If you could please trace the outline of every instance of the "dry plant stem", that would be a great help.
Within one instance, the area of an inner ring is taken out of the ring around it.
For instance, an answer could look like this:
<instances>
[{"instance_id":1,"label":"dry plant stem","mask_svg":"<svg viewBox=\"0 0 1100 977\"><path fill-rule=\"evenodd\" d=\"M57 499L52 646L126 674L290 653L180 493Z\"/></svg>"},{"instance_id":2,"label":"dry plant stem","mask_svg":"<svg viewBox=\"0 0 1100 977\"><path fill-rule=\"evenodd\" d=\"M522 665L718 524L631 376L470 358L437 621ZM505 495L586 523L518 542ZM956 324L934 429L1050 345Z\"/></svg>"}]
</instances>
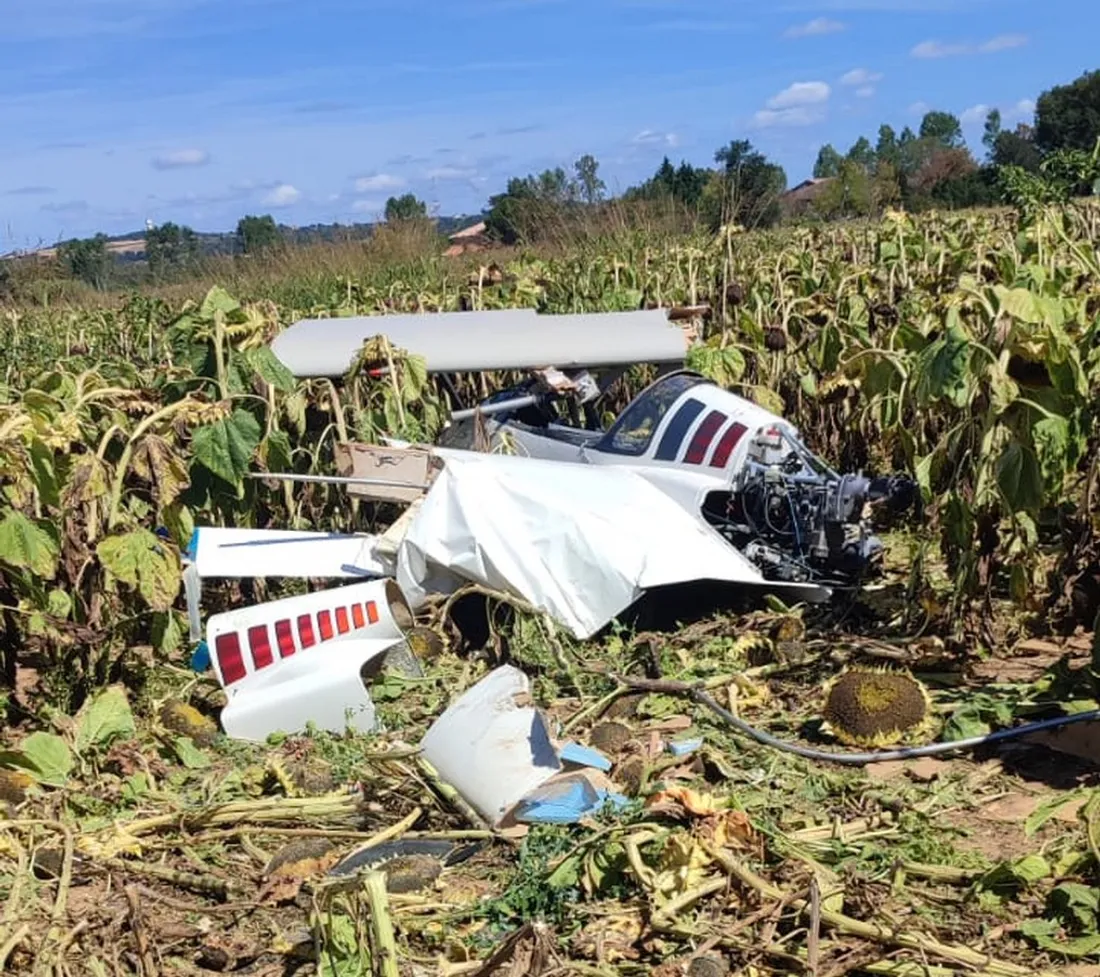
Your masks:
<instances>
[{"instance_id":1,"label":"dry plant stem","mask_svg":"<svg viewBox=\"0 0 1100 977\"><path fill-rule=\"evenodd\" d=\"M136 891L131 887L126 887L124 891L130 910L130 925L137 944L142 974L146 977L154 977L159 973L150 948L141 913L140 903Z\"/></svg>"},{"instance_id":2,"label":"dry plant stem","mask_svg":"<svg viewBox=\"0 0 1100 977\"><path fill-rule=\"evenodd\" d=\"M15 949L26 937L30 931L30 924L23 923L0 947L0 972L6 967L7 960L10 955Z\"/></svg>"},{"instance_id":3,"label":"dry plant stem","mask_svg":"<svg viewBox=\"0 0 1100 977\"><path fill-rule=\"evenodd\" d=\"M971 870L939 865L903 861L899 862L897 867L902 875L950 884L966 884L980 877L983 873L979 870Z\"/></svg>"},{"instance_id":4,"label":"dry plant stem","mask_svg":"<svg viewBox=\"0 0 1100 977\"><path fill-rule=\"evenodd\" d=\"M223 824L258 823L327 818L349 818L361 812L363 801L356 796L340 794L314 798L279 798L234 802L202 808L192 811L162 815L139 820L107 829L100 833L114 832L120 829L133 836L172 827L182 831Z\"/></svg>"},{"instance_id":5,"label":"dry plant stem","mask_svg":"<svg viewBox=\"0 0 1100 977\"><path fill-rule=\"evenodd\" d=\"M489 831L491 827L480 814L450 785L444 782L434 767L421 755L416 762L421 773L432 789L436 792L478 830Z\"/></svg>"},{"instance_id":6,"label":"dry plant stem","mask_svg":"<svg viewBox=\"0 0 1100 977\"><path fill-rule=\"evenodd\" d=\"M257 829L244 828L210 831L195 836L196 840L204 841L240 837L244 835L251 835L306 838L310 837L327 838L335 840L362 841L377 842L381 833L333 829L262 827ZM423 831L409 831L404 833L404 837L425 839L448 840L488 840L497 836L491 831L483 830L456 830L439 832Z\"/></svg>"},{"instance_id":7,"label":"dry plant stem","mask_svg":"<svg viewBox=\"0 0 1100 977\"><path fill-rule=\"evenodd\" d=\"M822 922L847 934L880 943L915 950L966 966L975 967L995 977L1059 977L1055 973L1024 968L1015 964L996 960L969 947L941 943L933 938L916 933L896 932L875 924L864 922L834 911L823 908L821 912ZM704 848L726 871L751 888L771 899L784 899L783 891L755 873L728 853L709 844L704 844ZM790 903L803 911L807 908L807 900L796 898Z\"/></svg>"},{"instance_id":8,"label":"dry plant stem","mask_svg":"<svg viewBox=\"0 0 1100 977\"><path fill-rule=\"evenodd\" d=\"M234 890L240 891L239 887L226 881L210 875L198 875L179 871L154 864L130 862L115 858L102 859L99 864L112 871L162 881L209 896L224 897Z\"/></svg>"},{"instance_id":9,"label":"dry plant stem","mask_svg":"<svg viewBox=\"0 0 1100 977\"><path fill-rule=\"evenodd\" d=\"M372 870L363 880L363 888L370 911L370 920L372 939L371 962L375 977L400 977L397 949L389 906L384 873Z\"/></svg>"}]
</instances>

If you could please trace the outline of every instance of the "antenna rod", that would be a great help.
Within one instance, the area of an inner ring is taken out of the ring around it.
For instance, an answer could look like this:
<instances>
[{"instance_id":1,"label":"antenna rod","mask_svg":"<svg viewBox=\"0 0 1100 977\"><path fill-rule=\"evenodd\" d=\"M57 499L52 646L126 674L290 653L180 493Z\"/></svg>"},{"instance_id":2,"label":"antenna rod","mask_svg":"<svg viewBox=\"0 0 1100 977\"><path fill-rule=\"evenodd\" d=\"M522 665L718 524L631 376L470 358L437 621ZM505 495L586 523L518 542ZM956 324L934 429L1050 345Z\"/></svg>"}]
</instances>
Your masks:
<instances>
[{"instance_id":1,"label":"antenna rod","mask_svg":"<svg viewBox=\"0 0 1100 977\"><path fill-rule=\"evenodd\" d=\"M431 485L405 481L378 479L359 477L332 476L299 474L250 472L247 477L260 480L270 479L317 484L370 485L383 487L429 489Z\"/></svg>"}]
</instances>

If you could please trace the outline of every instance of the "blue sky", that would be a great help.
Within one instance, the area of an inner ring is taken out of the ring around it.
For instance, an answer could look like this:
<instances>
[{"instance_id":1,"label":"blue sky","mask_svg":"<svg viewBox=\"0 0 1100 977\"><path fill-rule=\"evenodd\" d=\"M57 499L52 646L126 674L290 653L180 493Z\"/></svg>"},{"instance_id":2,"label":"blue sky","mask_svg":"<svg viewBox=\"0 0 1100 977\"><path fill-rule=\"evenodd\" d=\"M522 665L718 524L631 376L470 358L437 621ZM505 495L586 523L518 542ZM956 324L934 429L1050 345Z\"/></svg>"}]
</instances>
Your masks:
<instances>
[{"instance_id":1,"label":"blue sky","mask_svg":"<svg viewBox=\"0 0 1100 977\"><path fill-rule=\"evenodd\" d=\"M716 147L746 137L785 167L791 185L808 176L819 145L829 140L843 151L862 133L874 140L880 122L915 126L927 106L960 113L971 148L978 154L985 109L997 105L1008 122L1030 119L1036 95L1099 65L1100 11L1092 0L929 0L318 0L6 0L0 39L0 207L0 252L97 232L119 233L171 220L203 230L228 230L246 213L271 213L286 224L373 219L389 195L412 190L440 213L477 212L507 179L593 153L611 190L618 191L653 172L663 155L709 165Z\"/></svg>"}]
</instances>

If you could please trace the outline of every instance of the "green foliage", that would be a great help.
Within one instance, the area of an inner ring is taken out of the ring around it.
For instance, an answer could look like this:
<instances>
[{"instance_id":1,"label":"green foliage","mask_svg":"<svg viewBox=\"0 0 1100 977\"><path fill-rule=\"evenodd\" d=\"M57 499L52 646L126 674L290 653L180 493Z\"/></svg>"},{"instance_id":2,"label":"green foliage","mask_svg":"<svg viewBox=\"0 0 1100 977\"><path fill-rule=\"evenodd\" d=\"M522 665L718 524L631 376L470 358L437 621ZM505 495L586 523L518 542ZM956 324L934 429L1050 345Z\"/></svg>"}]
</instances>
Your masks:
<instances>
[{"instance_id":1,"label":"green foliage","mask_svg":"<svg viewBox=\"0 0 1100 977\"><path fill-rule=\"evenodd\" d=\"M919 132L920 139L929 141L941 147L950 149L963 147L965 143L962 132L961 123L957 117L947 112L933 110L926 113L922 120Z\"/></svg>"},{"instance_id":2,"label":"green foliage","mask_svg":"<svg viewBox=\"0 0 1100 977\"><path fill-rule=\"evenodd\" d=\"M410 192L398 197L390 197L387 201L385 207L385 219L387 223L392 224L427 219L427 205Z\"/></svg>"},{"instance_id":3,"label":"green foliage","mask_svg":"<svg viewBox=\"0 0 1100 977\"><path fill-rule=\"evenodd\" d=\"M170 222L147 230L145 237L146 243L146 257L150 271L155 279L172 270L184 269L198 258L198 245L194 231L189 227L181 226Z\"/></svg>"},{"instance_id":4,"label":"green foliage","mask_svg":"<svg viewBox=\"0 0 1100 977\"><path fill-rule=\"evenodd\" d=\"M95 237L86 239L75 239L62 243L58 249L59 260L70 276L97 289L104 289L110 281L113 262L107 249L108 237L98 233Z\"/></svg>"},{"instance_id":5,"label":"green foliage","mask_svg":"<svg viewBox=\"0 0 1100 977\"><path fill-rule=\"evenodd\" d=\"M236 229L237 245L241 252L251 255L261 254L276 249L282 242L280 231L273 217L269 214L263 216L247 215L239 220Z\"/></svg>"},{"instance_id":6,"label":"green foliage","mask_svg":"<svg viewBox=\"0 0 1100 977\"><path fill-rule=\"evenodd\" d=\"M838 151L829 143L821 147L813 169L813 177L819 179L835 177L839 174L842 158Z\"/></svg>"},{"instance_id":7,"label":"green foliage","mask_svg":"<svg viewBox=\"0 0 1100 977\"><path fill-rule=\"evenodd\" d=\"M1054 87L1040 95L1036 103L1035 138L1039 148L1045 155L1065 148L1090 152L1100 137L1100 70L1085 72L1071 83Z\"/></svg>"}]
</instances>

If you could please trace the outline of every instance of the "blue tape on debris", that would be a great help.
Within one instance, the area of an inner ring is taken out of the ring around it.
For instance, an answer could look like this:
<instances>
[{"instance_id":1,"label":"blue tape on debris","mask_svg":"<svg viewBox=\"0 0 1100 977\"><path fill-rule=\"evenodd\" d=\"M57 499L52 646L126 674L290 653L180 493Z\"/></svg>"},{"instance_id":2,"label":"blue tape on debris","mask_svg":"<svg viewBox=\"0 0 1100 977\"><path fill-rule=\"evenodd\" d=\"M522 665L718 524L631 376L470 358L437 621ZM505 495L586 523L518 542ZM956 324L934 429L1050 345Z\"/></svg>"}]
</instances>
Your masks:
<instances>
[{"instance_id":1,"label":"blue tape on debris","mask_svg":"<svg viewBox=\"0 0 1100 977\"><path fill-rule=\"evenodd\" d=\"M191 662L191 667L194 672L203 672L210 668L211 664L211 659L209 649L205 640L202 640L196 647L192 655Z\"/></svg>"},{"instance_id":2,"label":"blue tape on debris","mask_svg":"<svg viewBox=\"0 0 1100 977\"><path fill-rule=\"evenodd\" d=\"M610 770L612 765L609 759L597 750L593 748L583 746L573 742L567 742L559 751L559 756L562 761L581 766L591 767L605 772Z\"/></svg>"}]
</instances>

